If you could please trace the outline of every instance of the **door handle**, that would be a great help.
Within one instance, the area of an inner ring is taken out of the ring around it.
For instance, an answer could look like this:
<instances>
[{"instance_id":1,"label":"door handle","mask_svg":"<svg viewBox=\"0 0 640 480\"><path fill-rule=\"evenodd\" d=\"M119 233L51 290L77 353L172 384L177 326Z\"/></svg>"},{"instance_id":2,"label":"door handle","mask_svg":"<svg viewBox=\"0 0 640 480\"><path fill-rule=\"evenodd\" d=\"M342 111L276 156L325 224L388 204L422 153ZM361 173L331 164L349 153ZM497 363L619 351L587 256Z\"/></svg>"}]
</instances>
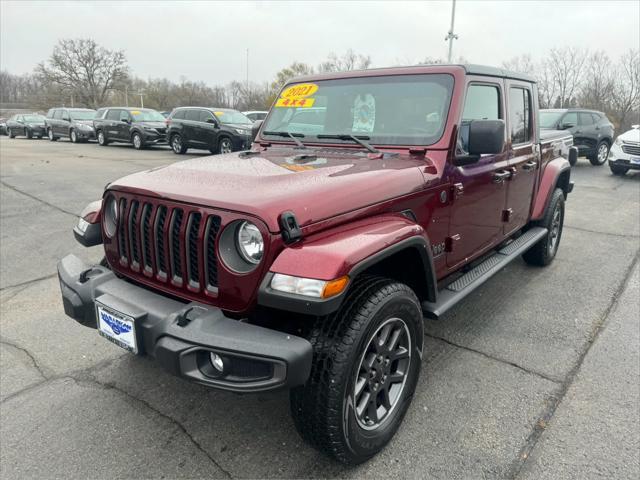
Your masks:
<instances>
[{"instance_id":1,"label":"door handle","mask_svg":"<svg viewBox=\"0 0 640 480\"><path fill-rule=\"evenodd\" d=\"M508 171L500 171L493 174L493 183L500 184L498 183L503 183L506 179L510 178L512 174Z\"/></svg>"},{"instance_id":2,"label":"door handle","mask_svg":"<svg viewBox=\"0 0 640 480\"><path fill-rule=\"evenodd\" d=\"M531 171L535 170L536 166L537 166L536 162L530 161L523 164L522 169L524 171Z\"/></svg>"}]
</instances>

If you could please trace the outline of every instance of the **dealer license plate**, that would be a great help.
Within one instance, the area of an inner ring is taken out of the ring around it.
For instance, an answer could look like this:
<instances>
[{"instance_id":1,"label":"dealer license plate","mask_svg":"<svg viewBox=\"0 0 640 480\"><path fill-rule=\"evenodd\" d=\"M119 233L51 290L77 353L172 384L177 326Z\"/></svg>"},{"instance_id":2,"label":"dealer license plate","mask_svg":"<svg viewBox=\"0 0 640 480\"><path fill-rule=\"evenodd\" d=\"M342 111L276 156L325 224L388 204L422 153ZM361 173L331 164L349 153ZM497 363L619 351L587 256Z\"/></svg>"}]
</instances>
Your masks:
<instances>
[{"instance_id":1,"label":"dealer license plate","mask_svg":"<svg viewBox=\"0 0 640 480\"><path fill-rule=\"evenodd\" d=\"M136 338L135 325L134 319L101 304L97 303L96 305L98 321L98 333L103 337L115 344L134 354L138 353Z\"/></svg>"}]
</instances>

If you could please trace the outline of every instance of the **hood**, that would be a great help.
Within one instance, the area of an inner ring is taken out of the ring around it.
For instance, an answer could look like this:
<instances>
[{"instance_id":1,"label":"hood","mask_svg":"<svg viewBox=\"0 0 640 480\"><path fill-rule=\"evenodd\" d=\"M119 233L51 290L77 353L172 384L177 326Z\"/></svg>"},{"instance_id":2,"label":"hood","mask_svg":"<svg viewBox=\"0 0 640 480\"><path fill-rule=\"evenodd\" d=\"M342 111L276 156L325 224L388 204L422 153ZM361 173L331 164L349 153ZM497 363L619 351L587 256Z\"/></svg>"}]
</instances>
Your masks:
<instances>
[{"instance_id":1,"label":"hood","mask_svg":"<svg viewBox=\"0 0 640 480\"><path fill-rule=\"evenodd\" d=\"M166 124L162 121L146 121L144 122L133 122L137 125L140 125L144 127L155 128L166 128Z\"/></svg>"},{"instance_id":2,"label":"hood","mask_svg":"<svg viewBox=\"0 0 640 480\"><path fill-rule=\"evenodd\" d=\"M75 120L72 122L79 124L87 125L89 126L93 126L93 119L89 119L91 120Z\"/></svg>"},{"instance_id":3,"label":"hood","mask_svg":"<svg viewBox=\"0 0 640 480\"><path fill-rule=\"evenodd\" d=\"M237 153L196 158L130 175L112 183L108 188L250 214L263 220L271 232L279 232L278 218L282 212L293 211L301 227L350 211L424 189L425 182L422 171L432 163L425 157L412 157L408 155L398 155L372 159L365 153L355 150L330 150L314 149L302 150L272 147L258 155L244 158ZM301 154L317 154L315 159L295 159Z\"/></svg>"},{"instance_id":4,"label":"hood","mask_svg":"<svg viewBox=\"0 0 640 480\"><path fill-rule=\"evenodd\" d=\"M632 129L620 135L618 138L626 142L633 142L640 143L640 129L635 128L637 129Z\"/></svg>"},{"instance_id":5,"label":"hood","mask_svg":"<svg viewBox=\"0 0 640 480\"><path fill-rule=\"evenodd\" d=\"M234 128L242 129L247 130L251 130L252 126L252 124L234 124L229 123L225 124L221 124L224 126Z\"/></svg>"}]
</instances>

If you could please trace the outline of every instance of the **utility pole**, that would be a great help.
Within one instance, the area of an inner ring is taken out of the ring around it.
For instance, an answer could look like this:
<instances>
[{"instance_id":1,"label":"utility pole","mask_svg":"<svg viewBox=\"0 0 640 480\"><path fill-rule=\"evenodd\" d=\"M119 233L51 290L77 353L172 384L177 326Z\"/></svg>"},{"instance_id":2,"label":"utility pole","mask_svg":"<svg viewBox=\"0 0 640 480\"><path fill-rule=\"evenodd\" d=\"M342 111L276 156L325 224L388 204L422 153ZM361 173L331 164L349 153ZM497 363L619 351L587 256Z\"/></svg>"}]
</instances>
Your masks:
<instances>
[{"instance_id":1,"label":"utility pole","mask_svg":"<svg viewBox=\"0 0 640 480\"><path fill-rule=\"evenodd\" d=\"M140 100L141 108L144 108L143 98L144 92L145 91L141 89L138 93L140 96Z\"/></svg>"},{"instance_id":2,"label":"utility pole","mask_svg":"<svg viewBox=\"0 0 640 480\"><path fill-rule=\"evenodd\" d=\"M129 106L128 101L128 86L129 85L125 84L125 106L127 107Z\"/></svg>"},{"instance_id":3,"label":"utility pole","mask_svg":"<svg viewBox=\"0 0 640 480\"><path fill-rule=\"evenodd\" d=\"M452 0L452 4L451 23L449 31L447 36L444 40L449 42L448 57L448 63L451 63L452 59L452 48L454 39L458 39L458 35L454 34L455 9L456 4L456 0Z\"/></svg>"}]
</instances>

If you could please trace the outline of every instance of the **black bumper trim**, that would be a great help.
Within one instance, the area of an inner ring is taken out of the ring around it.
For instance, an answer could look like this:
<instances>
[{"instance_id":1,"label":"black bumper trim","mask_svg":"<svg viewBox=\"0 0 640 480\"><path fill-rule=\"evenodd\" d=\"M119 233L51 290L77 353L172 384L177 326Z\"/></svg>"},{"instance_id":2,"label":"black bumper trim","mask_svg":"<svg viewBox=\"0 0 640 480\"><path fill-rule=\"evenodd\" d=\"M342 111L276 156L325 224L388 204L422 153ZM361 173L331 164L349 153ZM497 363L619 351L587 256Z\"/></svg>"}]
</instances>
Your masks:
<instances>
[{"instance_id":1,"label":"black bumper trim","mask_svg":"<svg viewBox=\"0 0 640 480\"><path fill-rule=\"evenodd\" d=\"M134 319L139 351L156 359L161 366L170 372L194 382L216 388L239 392L257 392L301 385L306 381L310 372L312 357L312 346L306 339L229 318L218 308L194 302L183 303L135 285L117 277L113 272L102 266L89 266L73 255L69 255L58 262L58 272L65 313L86 327L97 328L95 303L99 302ZM198 367L198 362L204 354L208 359L209 352L215 352L234 362L234 360L270 365L271 377L253 380L233 377L214 378Z\"/></svg>"}]
</instances>

